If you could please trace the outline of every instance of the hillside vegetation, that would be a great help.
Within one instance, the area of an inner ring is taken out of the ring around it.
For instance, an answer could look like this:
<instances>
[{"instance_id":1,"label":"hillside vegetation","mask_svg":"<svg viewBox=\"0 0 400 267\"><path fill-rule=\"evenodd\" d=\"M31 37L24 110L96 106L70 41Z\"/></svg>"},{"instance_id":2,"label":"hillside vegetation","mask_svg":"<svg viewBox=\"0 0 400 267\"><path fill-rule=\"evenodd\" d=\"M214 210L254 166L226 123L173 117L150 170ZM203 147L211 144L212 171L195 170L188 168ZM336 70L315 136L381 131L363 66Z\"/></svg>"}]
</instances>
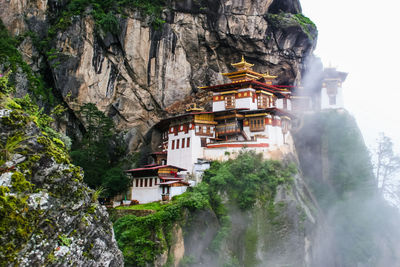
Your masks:
<instances>
[{"instance_id":1,"label":"hillside vegetation","mask_svg":"<svg viewBox=\"0 0 400 267\"><path fill-rule=\"evenodd\" d=\"M400 237L399 232L395 227L395 221L399 219L398 211L389 206L378 191L368 150L354 118L346 110L331 110L305 116L303 126L295 135L295 142L304 176L317 200L330 226L331 233L323 233L334 237L330 240L321 241L321 246L331 246L337 263L343 266L385 266L398 262L399 256L395 249L394 241Z\"/></svg>"},{"instance_id":2,"label":"hillside vegetation","mask_svg":"<svg viewBox=\"0 0 400 267\"><path fill-rule=\"evenodd\" d=\"M232 261L231 257L220 253L224 245L233 234L231 226L230 211L233 206L244 212L252 210L258 201L267 207L271 218L277 217L274 201L278 186L290 186L296 168L292 165L285 166L281 162L269 160L263 160L261 156L251 152L243 152L238 155L237 159L221 162L214 162L210 169L206 171L203 182L182 195L175 197L171 203L162 205L146 205L147 209L154 207L157 213L143 217L137 217L133 215L127 215L117 220L114 224L114 229L119 246L123 252L126 266L144 266L157 260L160 255L166 252L169 256L167 263L175 262L174 255L167 252L174 244L176 237L172 235L174 228L179 227L184 228L184 235L186 251L183 261L192 264L201 263L203 255L190 255L191 234L194 230L199 234L206 232L205 225L199 228L197 220L203 220L216 230L209 236L203 236L195 242L204 244L203 253L214 259L213 264ZM249 248L248 256L244 259L233 258L238 263L246 260L250 262L254 252ZM205 212L206 216L195 219L197 214ZM254 233L248 233L250 239Z\"/></svg>"}]
</instances>

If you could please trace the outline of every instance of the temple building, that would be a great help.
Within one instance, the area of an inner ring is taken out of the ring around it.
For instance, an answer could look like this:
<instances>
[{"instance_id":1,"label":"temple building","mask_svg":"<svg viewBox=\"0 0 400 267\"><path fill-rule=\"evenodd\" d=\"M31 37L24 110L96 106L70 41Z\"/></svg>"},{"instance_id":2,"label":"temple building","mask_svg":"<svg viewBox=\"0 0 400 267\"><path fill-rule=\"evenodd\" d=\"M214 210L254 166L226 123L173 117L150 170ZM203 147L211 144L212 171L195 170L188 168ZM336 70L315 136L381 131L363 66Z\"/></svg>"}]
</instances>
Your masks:
<instances>
[{"instance_id":1,"label":"temple building","mask_svg":"<svg viewBox=\"0 0 400 267\"><path fill-rule=\"evenodd\" d=\"M292 99L292 109L295 113L308 112L312 112L327 109L344 108L342 83L346 80L348 73L337 71L335 67L322 68L322 65L320 70L314 72L312 78L308 78L305 82L305 88L300 84L292 90L291 101Z\"/></svg>"},{"instance_id":2,"label":"temple building","mask_svg":"<svg viewBox=\"0 0 400 267\"><path fill-rule=\"evenodd\" d=\"M212 93L212 111L205 111L194 106L186 110L186 113L165 119L155 126L162 134L162 138L159 151L153 153L154 164L139 168L126 171L133 177L133 183L128 196L133 200L145 203L171 197L179 192L183 192L189 184L185 182L185 175L190 175L198 180L204 170L208 168L211 160L225 160L244 149L250 149L262 154L267 158L279 157L283 154L290 152L293 147L290 132L292 117L291 112L291 90L285 86L274 85L273 81L276 77L268 73L264 74L252 71L253 64L247 63L243 57L241 61L232 65L236 70L232 72L221 74L230 80L229 83L199 88ZM175 169L167 175L170 168Z\"/></svg>"},{"instance_id":3,"label":"temple building","mask_svg":"<svg viewBox=\"0 0 400 267\"><path fill-rule=\"evenodd\" d=\"M342 72L337 71L336 68L331 67L324 69L323 81L321 93L321 109L338 108L343 108L344 106L343 99L343 95L342 84L347 77L348 73Z\"/></svg>"}]
</instances>

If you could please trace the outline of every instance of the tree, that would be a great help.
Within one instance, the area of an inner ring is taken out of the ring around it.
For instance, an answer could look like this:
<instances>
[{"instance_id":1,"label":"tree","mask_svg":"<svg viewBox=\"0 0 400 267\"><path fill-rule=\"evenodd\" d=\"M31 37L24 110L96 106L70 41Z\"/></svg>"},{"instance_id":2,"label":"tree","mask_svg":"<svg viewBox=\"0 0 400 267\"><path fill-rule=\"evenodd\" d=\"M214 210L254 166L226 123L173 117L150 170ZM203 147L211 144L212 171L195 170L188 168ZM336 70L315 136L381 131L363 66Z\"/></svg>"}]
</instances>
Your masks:
<instances>
[{"instance_id":1,"label":"tree","mask_svg":"<svg viewBox=\"0 0 400 267\"><path fill-rule=\"evenodd\" d=\"M382 193L391 193L390 182L394 175L400 171L400 155L396 154L393 150L393 143L390 137L386 136L384 133L380 133L377 143L377 147L376 147L374 164L375 172L376 182L379 188Z\"/></svg>"},{"instance_id":2,"label":"tree","mask_svg":"<svg viewBox=\"0 0 400 267\"><path fill-rule=\"evenodd\" d=\"M113 131L114 126L112 121L91 102L82 106L78 112L85 126L86 132L83 137L81 142L75 143L74 148L71 152L71 157L74 163L82 167L85 173L84 180L91 188L95 189L103 186L108 197L118 193L122 192L127 188L128 182L121 168L117 166L119 159L125 155L125 146L122 139L118 137L118 134Z\"/></svg>"}]
</instances>

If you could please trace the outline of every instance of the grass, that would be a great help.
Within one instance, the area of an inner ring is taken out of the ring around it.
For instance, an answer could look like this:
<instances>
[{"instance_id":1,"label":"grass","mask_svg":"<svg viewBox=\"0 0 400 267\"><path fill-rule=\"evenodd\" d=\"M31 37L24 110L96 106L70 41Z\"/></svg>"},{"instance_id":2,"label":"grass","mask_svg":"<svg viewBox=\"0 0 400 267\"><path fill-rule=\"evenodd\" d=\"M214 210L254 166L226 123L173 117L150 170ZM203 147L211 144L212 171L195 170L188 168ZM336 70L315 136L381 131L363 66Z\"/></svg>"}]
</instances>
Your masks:
<instances>
[{"instance_id":1,"label":"grass","mask_svg":"<svg viewBox=\"0 0 400 267\"><path fill-rule=\"evenodd\" d=\"M116 208L116 209L131 210L150 210L159 211L168 206L172 204L163 204L159 202L153 202L151 203L141 204L129 206L121 206Z\"/></svg>"}]
</instances>

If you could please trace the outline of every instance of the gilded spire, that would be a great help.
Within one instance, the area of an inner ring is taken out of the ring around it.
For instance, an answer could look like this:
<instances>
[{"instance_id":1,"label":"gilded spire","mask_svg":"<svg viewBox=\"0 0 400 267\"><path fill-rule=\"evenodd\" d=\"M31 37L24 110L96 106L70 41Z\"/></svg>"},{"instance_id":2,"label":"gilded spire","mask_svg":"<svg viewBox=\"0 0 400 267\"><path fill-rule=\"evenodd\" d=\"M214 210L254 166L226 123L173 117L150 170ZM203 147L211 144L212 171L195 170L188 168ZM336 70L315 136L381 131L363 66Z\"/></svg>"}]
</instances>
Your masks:
<instances>
[{"instance_id":1,"label":"gilded spire","mask_svg":"<svg viewBox=\"0 0 400 267\"><path fill-rule=\"evenodd\" d=\"M239 71L240 70L251 70L251 67L255 66L253 65L255 64L251 64L245 61L244 57L242 54L242 58L240 62L231 64L234 67Z\"/></svg>"},{"instance_id":2,"label":"gilded spire","mask_svg":"<svg viewBox=\"0 0 400 267\"><path fill-rule=\"evenodd\" d=\"M262 77L265 79L269 80L277 78L277 76L270 75L269 71L268 71L264 74L262 74Z\"/></svg>"}]
</instances>

